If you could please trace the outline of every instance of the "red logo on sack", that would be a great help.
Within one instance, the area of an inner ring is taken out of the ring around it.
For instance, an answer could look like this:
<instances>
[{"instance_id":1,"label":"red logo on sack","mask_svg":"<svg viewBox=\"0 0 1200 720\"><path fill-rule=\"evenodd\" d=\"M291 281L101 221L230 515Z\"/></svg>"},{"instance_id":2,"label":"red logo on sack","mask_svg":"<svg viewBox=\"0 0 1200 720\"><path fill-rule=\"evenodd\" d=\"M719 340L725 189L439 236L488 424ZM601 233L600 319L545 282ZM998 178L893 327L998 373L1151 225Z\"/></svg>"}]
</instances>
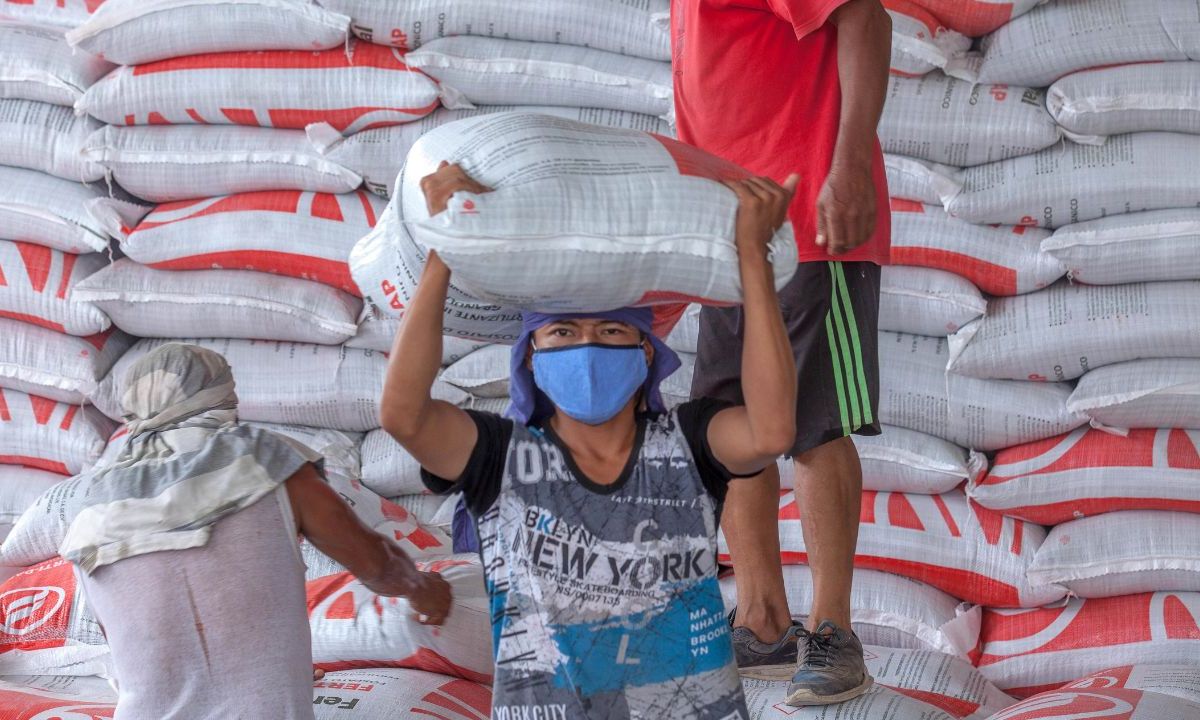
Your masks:
<instances>
[{"instance_id":1,"label":"red logo on sack","mask_svg":"<svg viewBox=\"0 0 1200 720\"><path fill-rule=\"evenodd\" d=\"M21 637L34 631L49 622L63 605L66 599L66 592L60 587L40 587L22 588L9 591L0 595L0 631L10 635Z\"/></svg>"}]
</instances>

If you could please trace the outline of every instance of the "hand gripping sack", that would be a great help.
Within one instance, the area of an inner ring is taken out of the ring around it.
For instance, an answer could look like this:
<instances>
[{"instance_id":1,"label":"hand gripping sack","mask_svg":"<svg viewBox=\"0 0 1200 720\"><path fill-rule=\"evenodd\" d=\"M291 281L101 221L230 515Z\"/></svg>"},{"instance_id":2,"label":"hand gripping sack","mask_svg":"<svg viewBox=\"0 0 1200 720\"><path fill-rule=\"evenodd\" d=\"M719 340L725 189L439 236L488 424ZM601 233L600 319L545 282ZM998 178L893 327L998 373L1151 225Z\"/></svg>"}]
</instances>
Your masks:
<instances>
[{"instance_id":1,"label":"hand gripping sack","mask_svg":"<svg viewBox=\"0 0 1200 720\"><path fill-rule=\"evenodd\" d=\"M73 302L72 287L109 263L102 254L79 255L61 252L45 246L19 241L0 240L0 316L34 324L60 332L78 336L92 335L106 330L111 324L107 316L95 306L85 302Z\"/></svg>"},{"instance_id":2,"label":"hand gripping sack","mask_svg":"<svg viewBox=\"0 0 1200 720\"><path fill-rule=\"evenodd\" d=\"M967 656L977 645L982 612L980 608L968 605L928 585L890 573L859 569L855 573L851 596L851 612L852 628L864 644L918 650L931 650L952 655ZM793 619L805 621L813 600L811 569L802 565L787 565L782 568L788 605ZM721 579L720 584L726 607L732 610L736 604L736 584L733 575Z\"/></svg>"},{"instance_id":3,"label":"hand gripping sack","mask_svg":"<svg viewBox=\"0 0 1200 720\"><path fill-rule=\"evenodd\" d=\"M1133 213L1068 225L1056 230L1052 236L1042 241L1042 252L1054 257L1067 268L1068 276L1077 281L1094 285L1119 284L1135 282L1200 279L1200 209L1188 208Z\"/></svg>"},{"instance_id":4,"label":"hand gripping sack","mask_svg":"<svg viewBox=\"0 0 1200 720\"><path fill-rule=\"evenodd\" d=\"M88 20L69 32L67 38L72 46L122 65L135 65L169 58L223 52L269 50L320 50L343 47L347 37L349 17L325 10L308 0L108 0Z\"/></svg>"},{"instance_id":5,"label":"hand gripping sack","mask_svg":"<svg viewBox=\"0 0 1200 720\"><path fill-rule=\"evenodd\" d=\"M121 67L90 88L76 108L112 125L223 124L299 129L316 122L327 122L348 135L366 129L411 121L431 112L440 103L436 82L405 64L398 50L360 42L350 46L312 52L285 50L205 54Z\"/></svg>"},{"instance_id":6,"label":"hand gripping sack","mask_svg":"<svg viewBox=\"0 0 1200 720\"><path fill-rule=\"evenodd\" d=\"M87 337L75 337L18 321L0 318L0 386L28 393L71 405L81 405L95 394L106 374L136 340L115 328Z\"/></svg>"},{"instance_id":7,"label":"hand gripping sack","mask_svg":"<svg viewBox=\"0 0 1200 720\"><path fill-rule=\"evenodd\" d=\"M889 194L893 198L907 200L917 203L941 206L961 190L961 169L890 153L884 155L884 160Z\"/></svg>"},{"instance_id":8,"label":"hand gripping sack","mask_svg":"<svg viewBox=\"0 0 1200 720\"><path fill-rule=\"evenodd\" d=\"M0 21L0 44L5 50L0 59L0 98L16 98L57 105L72 106L90 86L113 68L111 64L84 52L75 52L67 43L61 30L44 26ZM0 3L0 17L4 14L5 4Z\"/></svg>"},{"instance_id":9,"label":"hand gripping sack","mask_svg":"<svg viewBox=\"0 0 1200 720\"><path fill-rule=\"evenodd\" d=\"M972 37L982 36L993 32L1048 0L914 0L920 5L939 18L946 26Z\"/></svg>"},{"instance_id":10,"label":"hand gripping sack","mask_svg":"<svg viewBox=\"0 0 1200 720\"><path fill-rule=\"evenodd\" d=\"M501 37L529 41L584 46L620 54L666 61L670 59L670 41L668 28L669 0L655 0L631 3L620 0L562 0L558 2L521 5L519 13L510 5L498 0L409 0L403 3L381 3L370 0L324 0L323 4L332 10L352 16L352 31L362 39L407 50L414 50L435 39L447 36Z\"/></svg>"},{"instance_id":11,"label":"hand gripping sack","mask_svg":"<svg viewBox=\"0 0 1200 720\"><path fill-rule=\"evenodd\" d=\"M1047 92L1047 109L1062 129L1079 136L1093 136L1100 140L1108 136L1134 132L1161 131L1200 134L1200 63L1192 62L1139 64L1088 70L1069 75L1057 81Z\"/></svg>"},{"instance_id":12,"label":"hand gripping sack","mask_svg":"<svg viewBox=\"0 0 1200 720\"><path fill-rule=\"evenodd\" d=\"M884 6L892 20L892 40L890 70L892 74L904 77L919 77L937 69L945 69L952 59L961 57L970 49L972 42L969 37L945 27L926 10L917 4L908 0L885 0Z\"/></svg>"},{"instance_id":13,"label":"hand gripping sack","mask_svg":"<svg viewBox=\"0 0 1200 720\"><path fill-rule=\"evenodd\" d=\"M162 204L148 215L120 242L123 253L142 265L161 270L197 270L215 268L258 271L318 282L357 296L358 290L350 276L348 258L355 243L374 226L386 203L363 191L337 195L290 190L259 192Z\"/></svg>"},{"instance_id":14,"label":"hand gripping sack","mask_svg":"<svg viewBox=\"0 0 1200 720\"><path fill-rule=\"evenodd\" d=\"M122 187L139 197L152 202L166 202L266 190L301 190L330 193L343 193L355 190L363 180L356 173L324 158L313 148L302 131L226 126L132 127L124 128L107 126L91 136L83 151L84 155L105 167Z\"/></svg>"},{"instance_id":15,"label":"hand gripping sack","mask_svg":"<svg viewBox=\"0 0 1200 720\"><path fill-rule=\"evenodd\" d=\"M408 54L405 59L411 67L420 69L441 83L449 97L462 97L473 105L547 105L602 108L666 117L673 113L673 84L670 63L631 57L596 49L551 43L528 42L497 38L448 37L435 40Z\"/></svg>"},{"instance_id":16,"label":"hand gripping sack","mask_svg":"<svg viewBox=\"0 0 1200 720\"><path fill-rule=\"evenodd\" d=\"M1061 132L1045 108L1045 91L1004 85L974 85L936 71L919 78L892 77L878 131L884 151L954 166L972 166L1036 152L1059 141Z\"/></svg>"},{"instance_id":17,"label":"hand gripping sack","mask_svg":"<svg viewBox=\"0 0 1200 720\"><path fill-rule=\"evenodd\" d=\"M933 496L869 491L863 493L855 567L890 572L926 583L963 601L997 607L1024 607L1041 605L1064 598L1066 591L1060 587L1031 585L1026 577L1027 568L1047 535L1043 528L990 511L969 501L960 490ZM785 564L807 564L808 555L801 530L799 505L793 496L784 494L781 498L779 515L781 558ZM719 545L722 563L728 561L729 553L722 533Z\"/></svg>"},{"instance_id":18,"label":"hand gripping sack","mask_svg":"<svg viewBox=\"0 0 1200 720\"><path fill-rule=\"evenodd\" d=\"M23 22L67 28L74 27L83 22L103 4L104 0L0 0L0 17L5 17Z\"/></svg>"},{"instance_id":19,"label":"hand gripping sack","mask_svg":"<svg viewBox=\"0 0 1200 720\"><path fill-rule=\"evenodd\" d=\"M741 290L732 231L737 202L733 192L716 181L750 176L745 170L676 141L637 131L605 128L537 114L505 113L457 121L425 134L410 152L401 183L403 216L418 246L435 249L453 271L462 288L479 299L498 304L554 312L590 311L625 306L700 301L729 304L740 302ZM429 219L420 179L434 172L442 160L460 164L468 175L495 191L481 195L455 194L446 212ZM795 274L797 249L787 222L770 243L776 286L781 287Z\"/></svg>"},{"instance_id":20,"label":"hand gripping sack","mask_svg":"<svg viewBox=\"0 0 1200 720\"><path fill-rule=\"evenodd\" d=\"M1099 147L1065 141L1065 147L1054 146L1033 154L966 169L963 173L964 190L944 206L952 215L972 223L994 223L1057 228L1074 223L1131 212L1195 206L1194 170L1200 163L1200 136L1177 133L1150 132L1115 136Z\"/></svg>"},{"instance_id":21,"label":"hand gripping sack","mask_svg":"<svg viewBox=\"0 0 1200 720\"><path fill-rule=\"evenodd\" d=\"M13 525L28 508L32 506L43 493L69 477L67 476L43 470L12 465L0 465L0 523Z\"/></svg>"},{"instance_id":22,"label":"hand gripping sack","mask_svg":"<svg viewBox=\"0 0 1200 720\"><path fill-rule=\"evenodd\" d=\"M76 583L75 571L68 561L57 558L17 574L0 586L0 672L4 675L95 675L106 671L108 649L99 623L89 609Z\"/></svg>"},{"instance_id":23,"label":"hand gripping sack","mask_svg":"<svg viewBox=\"0 0 1200 720\"><path fill-rule=\"evenodd\" d=\"M57 718L64 720L111 720L115 711L116 693L108 681L100 677L70 676L10 676L0 681L0 715L8 720L50 720Z\"/></svg>"},{"instance_id":24,"label":"hand gripping sack","mask_svg":"<svg viewBox=\"0 0 1200 720\"><path fill-rule=\"evenodd\" d=\"M895 265L882 268L878 325L881 330L912 333L920 335L937 336L955 332L987 311L988 304L979 291L969 280L953 273L937 269Z\"/></svg>"},{"instance_id":25,"label":"hand gripping sack","mask_svg":"<svg viewBox=\"0 0 1200 720\"><path fill-rule=\"evenodd\" d=\"M967 494L980 504L1001 513L1044 525L1056 525L1070 520L1124 510L1163 510L1200 513L1200 432L1178 429L1137 429L1122 437L1083 426L1066 435L1001 450L985 477L968 484Z\"/></svg>"},{"instance_id":26,"label":"hand gripping sack","mask_svg":"<svg viewBox=\"0 0 1200 720\"><path fill-rule=\"evenodd\" d=\"M81 151L90 135L101 126L91 118L76 116L71 108L27 100L13 99L0 99L0 165L31 169L76 182L92 182L104 178L103 167L82 156Z\"/></svg>"},{"instance_id":27,"label":"hand gripping sack","mask_svg":"<svg viewBox=\"0 0 1200 720\"><path fill-rule=\"evenodd\" d=\"M89 468L100 456L114 425L93 408L58 403L50 399L0 388L0 463L21 465L72 476Z\"/></svg>"},{"instance_id":28,"label":"hand gripping sack","mask_svg":"<svg viewBox=\"0 0 1200 720\"><path fill-rule=\"evenodd\" d=\"M1128 665L1097 672L1056 689L1037 694L992 716L989 720L1071 720L1079 718L1119 718L1125 720L1175 720L1200 716L1200 693L1195 691L1200 669L1181 665Z\"/></svg>"},{"instance_id":29,"label":"hand gripping sack","mask_svg":"<svg viewBox=\"0 0 1200 720\"><path fill-rule=\"evenodd\" d=\"M358 299L329 286L293 278L240 270L167 271L150 269L124 258L75 286L75 298L95 304L111 317L117 326L139 337L172 337L182 332L205 337L244 338L339 345L354 335L361 305Z\"/></svg>"},{"instance_id":30,"label":"hand gripping sack","mask_svg":"<svg viewBox=\"0 0 1200 720\"><path fill-rule=\"evenodd\" d=\"M1105 367L1089 373L1081 379L1067 402L1068 410L1089 416L1093 423L1114 428L1141 428L1174 427L1200 430L1200 359L1154 359L1128 362Z\"/></svg>"},{"instance_id":31,"label":"hand gripping sack","mask_svg":"<svg viewBox=\"0 0 1200 720\"><path fill-rule=\"evenodd\" d=\"M1200 358L1200 280L1103 286L1073 285L1063 281L1041 292L991 300L985 317L973 321L950 337L949 372L973 377L1046 381L1060 381L1078 378L1094 368L1130 360L1167 357Z\"/></svg>"},{"instance_id":32,"label":"hand gripping sack","mask_svg":"<svg viewBox=\"0 0 1200 720\"><path fill-rule=\"evenodd\" d=\"M427 717L443 720L490 720L492 691L488 685L420 670L375 668L327 673L323 679L314 682L313 700L315 720L344 720L346 710L353 711L353 720L392 720L397 717Z\"/></svg>"},{"instance_id":33,"label":"hand gripping sack","mask_svg":"<svg viewBox=\"0 0 1200 720\"><path fill-rule=\"evenodd\" d=\"M4 236L48 247L62 252L77 254L101 252L108 248L110 236L119 235L123 227L133 225L150 209L112 198L102 183L86 185L26 169L0 166L0 184L5 190L0 200L0 226L4 227Z\"/></svg>"},{"instance_id":34,"label":"hand gripping sack","mask_svg":"<svg viewBox=\"0 0 1200 720\"><path fill-rule=\"evenodd\" d=\"M419 624L408 602L402 598L375 595L347 572L307 582L308 603L314 664L328 671L362 668L413 668L485 683L490 682L493 671L491 613L479 559L475 556L450 556L442 559L418 563L420 570L439 572L451 586L454 598L451 613L441 628Z\"/></svg>"},{"instance_id":35,"label":"hand gripping sack","mask_svg":"<svg viewBox=\"0 0 1200 720\"><path fill-rule=\"evenodd\" d=\"M1022 294L1046 287L1065 274L1065 268L1054 258L1041 253L1041 243L1051 234L1046 230L1022 226L990 226L974 225L948 215L942 208L894 198L891 202L892 216L892 240L891 259L894 264L927 267L947 271L967 278L981 290L992 295L1007 296Z\"/></svg>"},{"instance_id":36,"label":"hand gripping sack","mask_svg":"<svg viewBox=\"0 0 1200 720\"><path fill-rule=\"evenodd\" d=\"M1200 593L1173 593L1161 592L1091 600L1076 599L1051 607L1020 610L985 609L980 652L976 663L982 673L997 686L1018 697L1027 697L1038 692L1057 689L1064 683L1112 667L1114 662L1128 664L1181 664L1200 669Z\"/></svg>"}]
</instances>

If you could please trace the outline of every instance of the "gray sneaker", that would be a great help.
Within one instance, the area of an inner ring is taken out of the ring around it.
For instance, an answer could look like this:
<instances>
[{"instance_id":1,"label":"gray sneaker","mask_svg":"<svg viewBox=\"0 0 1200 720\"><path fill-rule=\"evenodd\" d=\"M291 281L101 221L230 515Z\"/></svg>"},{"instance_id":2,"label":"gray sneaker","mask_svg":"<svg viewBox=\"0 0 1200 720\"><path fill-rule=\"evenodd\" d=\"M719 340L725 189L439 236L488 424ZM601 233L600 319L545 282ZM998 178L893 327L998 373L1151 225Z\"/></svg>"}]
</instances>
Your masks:
<instances>
[{"instance_id":1,"label":"gray sneaker","mask_svg":"<svg viewBox=\"0 0 1200 720\"><path fill-rule=\"evenodd\" d=\"M786 704L797 707L840 703L857 697L867 692L874 683L866 668L861 643L852 631L845 630L826 620L812 634L802 628L798 639L799 663L790 683Z\"/></svg>"},{"instance_id":2,"label":"gray sneaker","mask_svg":"<svg viewBox=\"0 0 1200 720\"><path fill-rule=\"evenodd\" d=\"M803 631L803 627L794 623L779 640L773 643L763 643L752 631L745 627L733 627L735 612L730 612L729 619L736 660L740 675L745 678L773 681L789 680L795 671L797 659L797 634Z\"/></svg>"}]
</instances>

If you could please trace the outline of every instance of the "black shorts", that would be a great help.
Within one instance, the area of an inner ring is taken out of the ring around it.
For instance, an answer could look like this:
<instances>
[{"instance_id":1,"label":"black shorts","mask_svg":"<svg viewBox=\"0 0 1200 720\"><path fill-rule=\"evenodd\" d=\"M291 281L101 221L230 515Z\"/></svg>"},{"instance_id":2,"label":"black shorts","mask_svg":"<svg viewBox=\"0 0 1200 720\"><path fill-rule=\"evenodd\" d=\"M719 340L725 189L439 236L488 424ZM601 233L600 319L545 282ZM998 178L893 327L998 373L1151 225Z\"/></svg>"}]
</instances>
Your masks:
<instances>
[{"instance_id":1,"label":"black shorts","mask_svg":"<svg viewBox=\"0 0 1200 720\"><path fill-rule=\"evenodd\" d=\"M789 455L796 455L850 434L879 435L878 415L879 374L877 344L880 267L870 262L831 262L801 262L794 278L778 293L798 372L797 437ZM697 362L692 387L692 398L710 397L743 405L741 382L743 315L740 307L722 308L704 307L700 316Z\"/></svg>"}]
</instances>

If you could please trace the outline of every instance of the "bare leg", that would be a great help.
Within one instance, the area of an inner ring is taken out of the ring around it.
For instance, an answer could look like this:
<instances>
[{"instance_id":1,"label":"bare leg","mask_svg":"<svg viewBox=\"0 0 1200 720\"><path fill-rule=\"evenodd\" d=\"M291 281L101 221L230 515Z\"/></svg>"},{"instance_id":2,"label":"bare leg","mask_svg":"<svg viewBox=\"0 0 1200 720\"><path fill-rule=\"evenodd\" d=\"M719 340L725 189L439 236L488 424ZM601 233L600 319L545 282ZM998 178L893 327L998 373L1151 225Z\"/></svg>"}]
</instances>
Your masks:
<instances>
[{"instance_id":1,"label":"bare leg","mask_svg":"<svg viewBox=\"0 0 1200 720\"><path fill-rule=\"evenodd\" d=\"M814 602L809 617L809 629L813 631L822 620L830 620L845 630L850 628L850 599L853 571L853 559L857 542L861 500L862 473L858 453L850 438L840 438L795 457L795 493L801 512L803 536L812 573ZM742 597L742 586L738 584L739 603Z\"/></svg>"},{"instance_id":2,"label":"bare leg","mask_svg":"<svg viewBox=\"0 0 1200 720\"><path fill-rule=\"evenodd\" d=\"M777 641L792 624L783 583L778 532L779 480L778 468L773 464L760 475L752 479L739 479L729 484L722 516L722 526L736 570L734 576L737 593L737 608L733 626L748 628L761 642L772 643Z\"/></svg>"}]
</instances>

